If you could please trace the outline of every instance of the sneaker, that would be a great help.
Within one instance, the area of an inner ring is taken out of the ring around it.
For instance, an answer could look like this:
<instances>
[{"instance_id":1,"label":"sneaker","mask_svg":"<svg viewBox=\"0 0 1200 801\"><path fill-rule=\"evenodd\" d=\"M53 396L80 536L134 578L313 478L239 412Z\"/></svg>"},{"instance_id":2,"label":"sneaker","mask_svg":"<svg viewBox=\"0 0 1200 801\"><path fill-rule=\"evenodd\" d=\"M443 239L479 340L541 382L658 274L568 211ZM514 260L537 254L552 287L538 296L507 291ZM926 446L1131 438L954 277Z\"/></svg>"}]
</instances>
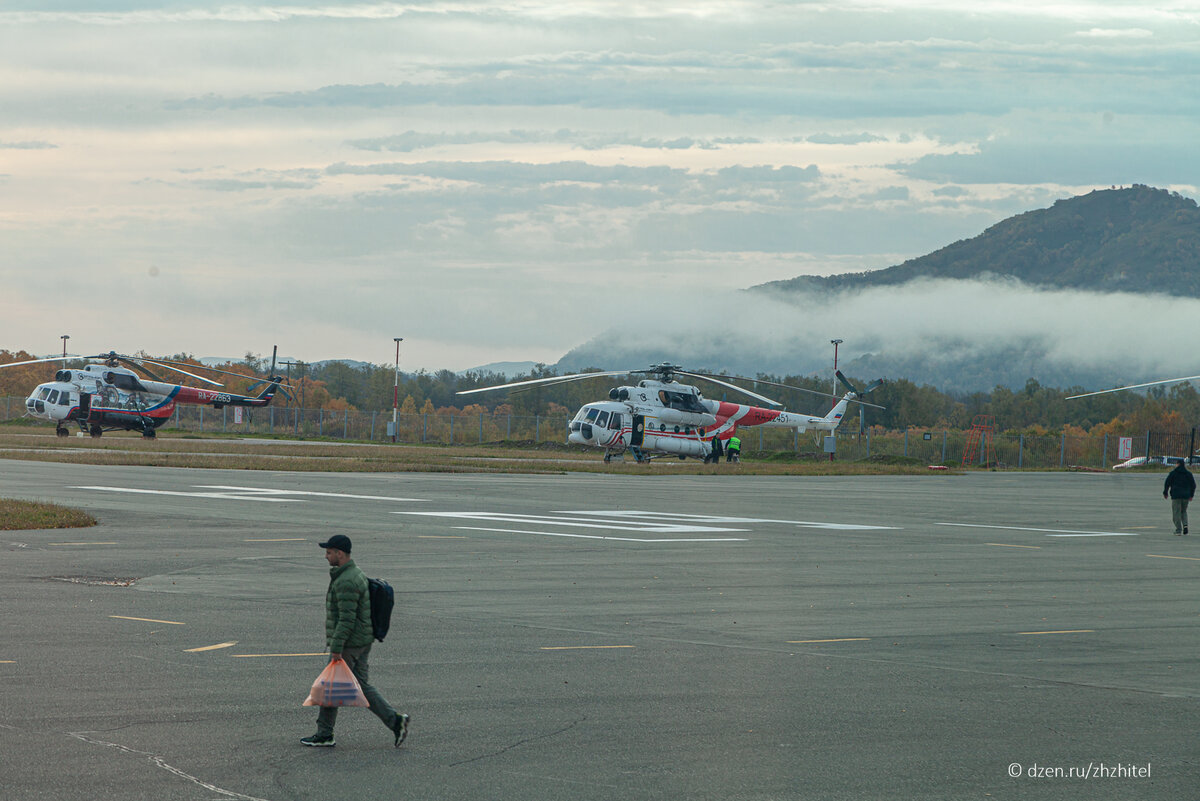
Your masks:
<instances>
[{"instance_id":1,"label":"sneaker","mask_svg":"<svg viewBox=\"0 0 1200 801\"><path fill-rule=\"evenodd\" d=\"M1187 535L1188 533L1188 528L1186 525L1183 529L1183 535Z\"/></svg>"},{"instance_id":2,"label":"sneaker","mask_svg":"<svg viewBox=\"0 0 1200 801\"><path fill-rule=\"evenodd\" d=\"M312 747L331 747L335 746L335 741L332 735L327 736L313 735L312 736L303 738L299 741L304 745Z\"/></svg>"},{"instance_id":3,"label":"sneaker","mask_svg":"<svg viewBox=\"0 0 1200 801\"><path fill-rule=\"evenodd\" d=\"M408 714L397 714L396 722L393 731L395 735L394 747L398 747L403 743L407 736L410 717Z\"/></svg>"}]
</instances>

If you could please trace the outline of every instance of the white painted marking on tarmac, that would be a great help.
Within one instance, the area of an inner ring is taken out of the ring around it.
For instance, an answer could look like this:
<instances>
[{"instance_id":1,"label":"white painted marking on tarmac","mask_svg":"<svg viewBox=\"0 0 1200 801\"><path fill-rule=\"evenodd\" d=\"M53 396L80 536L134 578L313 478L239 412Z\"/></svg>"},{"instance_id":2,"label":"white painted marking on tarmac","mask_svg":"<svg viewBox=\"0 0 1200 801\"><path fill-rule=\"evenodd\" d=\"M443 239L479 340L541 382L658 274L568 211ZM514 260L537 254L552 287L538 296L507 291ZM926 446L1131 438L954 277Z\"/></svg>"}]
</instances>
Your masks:
<instances>
[{"instance_id":1,"label":"white painted marking on tarmac","mask_svg":"<svg viewBox=\"0 0 1200 801\"><path fill-rule=\"evenodd\" d=\"M659 539L622 537L603 535L592 535L573 533L539 531L529 530L458 526L456 530L464 530L505 533L531 534L555 537L617 541L644 543L700 543L723 542L746 542L746 538L657 538Z\"/></svg>"},{"instance_id":2,"label":"white painted marking on tarmac","mask_svg":"<svg viewBox=\"0 0 1200 801\"><path fill-rule=\"evenodd\" d=\"M244 500L287 503L292 502L299 502L299 499L216 492L193 492L158 490L139 488L104 486L78 486L77 489L123 493L189 497L235 500Z\"/></svg>"},{"instance_id":3,"label":"white painted marking on tarmac","mask_svg":"<svg viewBox=\"0 0 1200 801\"><path fill-rule=\"evenodd\" d=\"M68 732L70 736L87 743L116 749L123 752L147 757L151 763L173 774L196 784L206 789L224 796L249 801L270 801L267 799L251 796L224 789L193 776L165 762L161 756L114 743L91 738L80 732Z\"/></svg>"},{"instance_id":4,"label":"white painted marking on tarmac","mask_svg":"<svg viewBox=\"0 0 1200 801\"><path fill-rule=\"evenodd\" d=\"M1116 536L1121 537L1140 536L1140 533L1128 532L1111 532L1055 529L1012 526L955 523L948 523L942 522L935 525L944 526L1036 532L1043 533L1051 532L1046 536L1063 537L1099 537Z\"/></svg>"},{"instance_id":5,"label":"white painted marking on tarmac","mask_svg":"<svg viewBox=\"0 0 1200 801\"><path fill-rule=\"evenodd\" d=\"M626 531L634 531L666 534L673 533L713 533L742 532L748 529L739 528L661 523L650 521L616 521L602 518L596 519L585 517L563 517L551 515L535 515L483 512L406 512L392 512L398 514L499 522L503 523L545 525Z\"/></svg>"},{"instance_id":6,"label":"white painted marking on tarmac","mask_svg":"<svg viewBox=\"0 0 1200 801\"><path fill-rule=\"evenodd\" d=\"M293 503L304 502L304 498L291 496L342 498L357 500L367 500L420 503L429 499L349 494L254 487L242 487L222 485L197 485L198 490L221 490L217 492L193 491L175 491L128 487L104 486L79 486L74 488L87 490L200 498L228 499L283 503Z\"/></svg>"},{"instance_id":7,"label":"white painted marking on tarmac","mask_svg":"<svg viewBox=\"0 0 1200 801\"><path fill-rule=\"evenodd\" d=\"M196 485L205 489L216 489L276 496L283 495L293 495L370 500L404 502L427 502L429 499L338 493L266 488L226 486L222 485Z\"/></svg>"},{"instance_id":8,"label":"white painted marking on tarmac","mask_svg":"<svg viewBox=\"0 0 1200 801\"><path fill-rule=\"evenodd\" d=\"M641 518L648 518L652 520L677 520L711 524L728 523L772 523L838 530L898 530L898 527L809 521L707 515L628 510L567 510L557 514L576 514L603 517L636 519Z\"/></svg>"}]
</instances>

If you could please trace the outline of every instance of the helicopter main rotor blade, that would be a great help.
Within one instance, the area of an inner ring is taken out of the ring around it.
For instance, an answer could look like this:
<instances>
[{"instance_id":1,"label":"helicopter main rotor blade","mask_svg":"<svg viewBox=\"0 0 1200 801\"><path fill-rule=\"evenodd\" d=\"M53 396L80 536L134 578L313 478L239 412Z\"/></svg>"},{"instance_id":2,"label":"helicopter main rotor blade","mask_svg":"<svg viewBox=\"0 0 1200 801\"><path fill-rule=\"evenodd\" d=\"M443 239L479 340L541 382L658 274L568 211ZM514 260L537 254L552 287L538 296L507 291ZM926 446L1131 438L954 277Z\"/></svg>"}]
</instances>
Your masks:
<instances>
[{"instance_id":1,"label":"helicopter main rotor blade","mask_svg":"<svg viewBox=\"0 0 1200 801\"><path fill-rule=\"evenodd\" d=\"M121 361L126 361L140 365L141 362L147 362L166 369L175 371L193 378L219 387L225 386L219 382L202 377L167 363L152 359L137 357L118 357Z\"/></svg>"},{"instance_id":2,"label":"helicopter main rotor blade","mask_svg":"<svg viewBox=\"0 0 1200 801\"><path fill-rule=\"evenodd\" d=\"M1195 380L1200 380L1200 376L1190 376L1149 382L1127 386L1091 392L1067 397L1067 400L1136 389L1144 388L1163 384L1178 383Z\"/></svg>"},{"instance_id":3,"label":"helicopter main rotor blade","mask_svg":"<svg viewBox=\"0 0 1200 801\"><path fill-rule=\"evenodd\" d=\"M750 379L746 378L745 380L812 394L831 399L839 400L842 398L834 394L818 391L781 383L758 379ZM883 410L887 407L855 399L847 399L848 402ZM875 388L880 384L877 383L862 393L863 394ZM858 394L857 390L851 390Z\"/></svg>"},{"instance_id":4,"label":"helicopter main rotor blade","mask_svg":"<svg viewBox=\"0 0 1200 801\"><path fill-rule=\"evenodd\" d=\"M710 376L679 370L674 371L679 374L701 379L715 383L737 391L776 407L782 406L783 404L739 386Z\"/></svg>"},{"instance_id":5,"label":"helicopter main rotor blade","mask_svg":"<svg viewBox=\"0 0 1200 801\"><path fill-rule=\"evenodd\" d=\"M0 368L12 367L39 363L43 363L59 361L71 361L90 357L74 356L69 356L63 357L55 357L0 364Z\"/></svg>"},{"instance_id":6,"label":"helicopter main rotor blade","mask_svg":"<svg viewBox=\"0 0 1200 801\"><path fill-rule=\"evenodd\" d=\"M457 396L522 386L528 386L538 384L559 383L590 378L623 375L630 374L630 370L622 370L618 371L594 372L527 380L455 392Z\"/></svg>"}]
</instances>

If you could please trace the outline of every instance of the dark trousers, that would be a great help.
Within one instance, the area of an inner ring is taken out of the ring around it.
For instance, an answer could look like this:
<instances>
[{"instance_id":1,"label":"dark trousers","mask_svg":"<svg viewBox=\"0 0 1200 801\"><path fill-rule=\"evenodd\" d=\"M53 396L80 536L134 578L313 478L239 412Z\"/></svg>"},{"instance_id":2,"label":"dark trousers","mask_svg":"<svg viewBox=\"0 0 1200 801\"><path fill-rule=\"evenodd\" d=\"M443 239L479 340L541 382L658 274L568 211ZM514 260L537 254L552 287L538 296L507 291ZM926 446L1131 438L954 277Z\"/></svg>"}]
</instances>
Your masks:
<instances>
[{"instance_id":1,"label":"dark trousers","mask_svg":"<svg viewBox=\"0 0 1200 801\"><path fill-rule=\"evenodd\" d=\"M395 727L398 713L369 682L369 674L368 657L371 645L363 647L351 648L343 648L342 656L358 681L369 704L369 710L373 713L392 731ZM323 737L332 736L339 707L321 707L317 718L317 735Z\"/></svg>"}]
</instances>

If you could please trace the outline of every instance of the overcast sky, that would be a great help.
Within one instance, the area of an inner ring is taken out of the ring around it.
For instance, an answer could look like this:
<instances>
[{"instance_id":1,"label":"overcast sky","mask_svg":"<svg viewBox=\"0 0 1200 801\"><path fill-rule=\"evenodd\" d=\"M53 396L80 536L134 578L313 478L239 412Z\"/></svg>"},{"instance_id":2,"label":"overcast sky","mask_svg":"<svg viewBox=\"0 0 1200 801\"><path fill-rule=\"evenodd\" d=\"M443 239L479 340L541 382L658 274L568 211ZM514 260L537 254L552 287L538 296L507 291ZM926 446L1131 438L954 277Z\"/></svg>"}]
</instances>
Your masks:
<instances>
[{"instance_id":1,"label":"overcast sky","mask_svg":"<svg viewBox=\"0 0 1200 801\"><path fill-rule=\"evenodd\" d=\"M977 234L1000 219L1104 186L1143 183L1197 197L1200 184L1200 10L1194 0L1148 3L1131 0L834 0L823 2L566 0L238 3L232 0L5 0L0 10L0 348L52 354L70 333L72 350L232 355L280 350L308 361L342 357L391 364L396 336L405 337L400 366L459 369L501 360L555 361L571 348L616 325L633 333L655 319L717 314L728 291L772 280L885 267ZM840 336L853 356L852 320L844 329L818 334L814 348Z\"/></svg>"}]
</instances>

